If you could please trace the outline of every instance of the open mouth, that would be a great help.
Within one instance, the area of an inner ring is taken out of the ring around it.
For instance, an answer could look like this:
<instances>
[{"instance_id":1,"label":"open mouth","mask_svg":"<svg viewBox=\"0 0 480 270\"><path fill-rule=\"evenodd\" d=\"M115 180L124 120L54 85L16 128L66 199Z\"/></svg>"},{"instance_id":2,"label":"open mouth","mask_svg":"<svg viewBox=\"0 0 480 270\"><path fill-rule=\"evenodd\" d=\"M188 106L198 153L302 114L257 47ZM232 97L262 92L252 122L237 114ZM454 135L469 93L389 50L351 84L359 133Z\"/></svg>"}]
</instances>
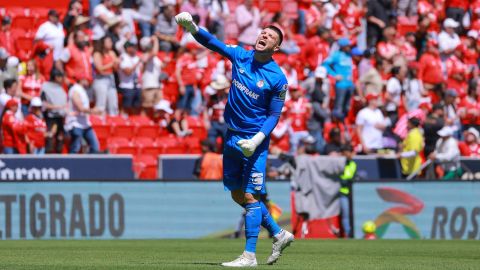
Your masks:
<instances>
[{"instance_id":1,"label":"open mouth","mask_svg":"<svg viewBox=\"0 0 480 270\"><path fill-rule=\"evenodd\" d=\"M267 41L261 40L257 43L263 47L265 47L267 45L266 42Z\"/></svg>"}]
</instances>

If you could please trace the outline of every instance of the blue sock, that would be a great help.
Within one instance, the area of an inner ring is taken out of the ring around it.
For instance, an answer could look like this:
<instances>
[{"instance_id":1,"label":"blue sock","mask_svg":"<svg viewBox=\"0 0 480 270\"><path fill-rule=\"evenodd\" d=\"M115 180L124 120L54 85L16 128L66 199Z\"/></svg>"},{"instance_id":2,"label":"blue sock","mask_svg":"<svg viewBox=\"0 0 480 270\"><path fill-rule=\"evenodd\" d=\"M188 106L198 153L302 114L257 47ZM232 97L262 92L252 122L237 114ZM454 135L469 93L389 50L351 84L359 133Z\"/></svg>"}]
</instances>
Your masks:
<instances>
[{"instance_id":1,"label":"blue sock","mask_svg":"<svg viewBox=\"0 0 480 270\"><path fill-rule=\"evenodd\" d=\"M281 229L270 214L267 207L266 206L263 202L260 202L261 209L262 213L262 221L261 225L268 230L271 236L273 236L277 234L281 231Z\"/></svg>"},{"instance_id":2,"label":"blue sock","mask_svg":"<svg viewBox=\"0 0 480 270\"><path fill-rule=\"evenodd\" d=\"M256 245L258 237L260 231L260 227L262 220L262 212L261 207L259 201L254 203L246 204L245 207L246 211L245 220L245 230L246 240L245 251L255 253L256 251Z\"/></svg>"}]
</instances>

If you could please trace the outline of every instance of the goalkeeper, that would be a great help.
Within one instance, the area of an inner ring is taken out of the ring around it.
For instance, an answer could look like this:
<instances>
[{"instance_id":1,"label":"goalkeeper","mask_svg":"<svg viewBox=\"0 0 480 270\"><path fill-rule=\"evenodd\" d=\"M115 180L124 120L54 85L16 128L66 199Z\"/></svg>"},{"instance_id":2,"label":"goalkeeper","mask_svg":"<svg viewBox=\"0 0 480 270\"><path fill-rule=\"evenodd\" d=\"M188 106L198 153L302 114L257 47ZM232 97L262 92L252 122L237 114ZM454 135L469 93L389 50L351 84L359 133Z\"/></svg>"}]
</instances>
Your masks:
<instances>
[{"instance_id":1,"label":"goalkeeper","mask_svg":"<svg viewBox=\"0 0 480 270\"><path fill-rule=\"evenodd\" d=\"M257 39L253 50L247 50L236 46L226 45L204 30L200 29L193 21L190 13L182 12L175 17L177 23L193 34L194 38L205 47L226 57L232 62L232 82L223 118L229 127L225 139L223 157L223 176L225 189L230 191L234 201L246 209L245 227L246 243L244 253L234 261L221 264L230 267L248 267L257 265L255 254L257 240L261 225L265 227L273 237L272 252L266 263L273 264L278 260L284 248L288 246L294 239L292 234L280 228L270 215L265 204L259 200L260 195L265 193L265 182L266 166L269 144L269 136L279 119L288 87L286 77L272 58L273 54L280 49L283 37L281 30L274 26L269 26L263 29Z\"/></svg>"}]
</instances>

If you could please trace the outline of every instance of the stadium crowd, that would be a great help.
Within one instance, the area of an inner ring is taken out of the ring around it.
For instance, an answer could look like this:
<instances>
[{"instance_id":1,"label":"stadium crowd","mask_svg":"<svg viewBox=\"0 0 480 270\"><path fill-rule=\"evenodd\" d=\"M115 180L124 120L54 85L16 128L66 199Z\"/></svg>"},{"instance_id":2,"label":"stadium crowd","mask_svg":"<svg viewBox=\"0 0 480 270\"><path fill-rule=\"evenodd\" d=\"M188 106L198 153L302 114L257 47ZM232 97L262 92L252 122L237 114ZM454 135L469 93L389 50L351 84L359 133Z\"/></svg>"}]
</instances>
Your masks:
<instances>
[{"instance_id":1,"label":"stadium crowd","mask_svg":"<svg viewBox=\"0 0 480 270\"><path fill-rule=\"evenodd\" d=\"M118 134L100 135L96 125L105 126L123 120L130 123L152 121L166 139L168 134L180 141L194 136L200 150L200 140L207 139L212 146L219 146L227 128L222 117L230 87L231 65L226 59L210 53L175 24L174 15L181 10L190 12L198 24L229 44L251 48L261 27L272 23L281 26L285 37L281 50L275 57L287 76L289 88L283 114L272 135L271 152L295 154L301 146L309 145L319 154L338 155L347 143L359 154L391 154L401 159L404 175L417 171L425 160L439 162L436 173L442 176L459 170L458 156L479 157L480 100L479 65L480 1L454 0L310 0L285 1L279 0L158 0L90 0L88 9L78 0L71 0L67 10L50 10L44 14L45 19L34 28L14 27L18 11L6 9L2 12L0 35L0 106L3 153L57 153L100 152L114 144L107 138ZM33 31L31 47L20 46L28 31ZM197 132L199 127L207 132Z\"/></svg>"}]
</instances>

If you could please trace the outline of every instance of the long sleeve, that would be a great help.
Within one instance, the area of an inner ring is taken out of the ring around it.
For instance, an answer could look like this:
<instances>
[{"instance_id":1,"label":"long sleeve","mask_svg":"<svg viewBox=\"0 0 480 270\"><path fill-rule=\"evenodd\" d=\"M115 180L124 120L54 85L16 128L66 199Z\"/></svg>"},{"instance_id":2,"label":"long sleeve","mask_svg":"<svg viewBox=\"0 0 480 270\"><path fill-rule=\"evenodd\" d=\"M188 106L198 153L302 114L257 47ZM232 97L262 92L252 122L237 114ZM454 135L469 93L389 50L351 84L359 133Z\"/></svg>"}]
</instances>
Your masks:
<instances>
[{"instance_id":1,"label":"long sleeve","mask_svg":"<svg viewBox=\"0 0 480 270\"><path fill-rule=\"evenodd\" d=\"M445 152L439 153L437 151L436 158L436 159L442 162L446 162L453 161L460 156L460 154L456 140L452 138L450 138L446 143L445 141L446 145L442 147L444 147Z\"/></svg>"},{"instance_id":2,"label":"long sleeve","mask_svg":"<svg viewBox=\"0 0 480 270\"><path fill-rule=\"evenodd\" d=\"M240 50L241 48L240 47L232 46L227 45L222 42L206 31L201 28L200 28L198 32L192 35L200 44L213 51L221 54L221 55L226 57L233 61L235 57L235 50Z\"/></svg>"},{"instance_id":3,"label":"long sleeve","mask_svg":"<svg viewBox=\"0 0 480 270\"><path fill-rule=\"evenodd\" d=\"M336 53L338 52L335 52L327 58L323 63L322 66L323 66L327 69L327 73L332 76L336 76L337 74L337 73L333 68L333 67L336 63L338 54Z\"/></svg>"},{"instance_id":4,"label":"long sleeve","mask_svg":"<svg viewBox=\"0 0 480 270\"><path fill-rule=\"evenodd\" d=\"M288 88L287 80L283 76L280 82L276 85L274 90L273 90L269 106L268 112L268 116L263 125L260 131L268 137L277 124L279 120L284 103L285 99L285 95Z\"/></svg>"}]
</instances>

